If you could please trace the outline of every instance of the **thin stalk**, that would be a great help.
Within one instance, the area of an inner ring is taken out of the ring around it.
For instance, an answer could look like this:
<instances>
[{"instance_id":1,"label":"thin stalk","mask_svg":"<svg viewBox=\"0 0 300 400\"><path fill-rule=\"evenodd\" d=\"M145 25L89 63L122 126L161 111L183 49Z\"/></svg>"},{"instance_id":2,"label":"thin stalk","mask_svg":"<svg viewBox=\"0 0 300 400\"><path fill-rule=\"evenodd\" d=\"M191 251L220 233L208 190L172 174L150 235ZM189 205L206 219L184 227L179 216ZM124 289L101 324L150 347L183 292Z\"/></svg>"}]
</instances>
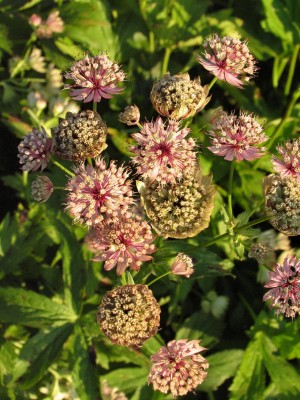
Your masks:
<instances>
[{"instance_id":1,"label":"thin stalk","mask_svg":"<svg viewBox=\"0 0 300 400\"><path fill-rule=\"evenodd\" d=\"M155 32L151 31L149 33L149 51L150 53L154 53L155 51L155 38L154 33Z\"/></svg>"},{"instance_id":2,"label":"thin stalk","mask_svg":"<svg viewBox=\"0 0 300 400\"><path fill-rule=\"evenodd\" d=\"M167 47L165 50L162 66L162 76L165 75L168 70L168 66L170 58L172 51L170 47Z\"/></svg>"},{"instance_id":3,"label":"thin stalk","mask_svg":"<svg viewBox=\"0 0 300 400\"><path fill-rule=\"evenodd\" d=\"M170 272L172 271L169 271L157 277L149 283L148 282L147 286L153 285L152 284L164 277L172 273Z\"/></svg>"},{"instance_id":4,"label":"thin stalk","mask_svg":"<svg viewBox=\"0 0 300 400\"><path fill-rule=\"evenodd\" d=\"M218 78L215 76L212 80L209 85L209 90L210 90L217 80Z\"/></svg>"},{"instance_id":5,"label":"thin stalk","mask_svg":"<svg viewBox=\"0 0 300 400\"><path fill-rule=\"evenodd\" d=\"M215 400L215 398L212 390L210 390L207 392L208 398L210 400Z\"/></svg>"},{"instance_id":6,"label":"thin stalk","mask_svg":"<svg viewBox=\"0 0 300 400\"><path fill-rule=\"evenodd\" d=\"M123 273L121 276L121 282L123 286L126 285L127 285L127 280L126 273Z\"/></svg>"},{"instance_id":7,"label":"thin stalk","mask_svg":"<svg viewBox=\"0 0 300 400\"><path fill-rule=\"evenodd\" d=\"M228 204L229 216L231 220L233 216L232 205L232 194L233 182L233 178L235 165L235 161L234 159L231 163L230 170L228 186Z\"/></svg>"},{"instance_id":8,"label":"thin stalk","mask_svg":"<svg viewBox=\"0 0 300 400\"><path fill-rule=\"evenodd\" d=\"M242 302L245 307L249 313L249 314L252 318L255 323L257 317L256 316L255 312L254 311L247 300L246 299L239 291L238 295Z\"/></svg>"},{"instance_id":9,"label":"thin stalk","mask_svg":"<svg viewBox=\"0 0 300 400\"><path fill-rule=\"evenodd\" d=\"M97 102L94 101L93 104L93 111L96 112L97 112Z\"/></svg>"},{"instance_id":10,"label":"thin stalk","mask_svg":"<svg viewBox=\"0 0 300 400\"><path fill-rule=\"evenodd\" d=\"M300 45L296 45L294 48L293 54L291 60L289 68L288 75L284 91L284 93L287 97L288 96L290 92L291 86L295 71L296 64L300 47Z\"/></svg>"},{"instance_id":11,"label":"thin stalk","mask_svg":"<svg viewBox=\"0 0 300 400\"><path fill-rule=\"evenodd\" d=\"M62 170L68 175L72 177L74 177L75 174L73 173L65 167L60 163L57 161L53 159L50 160L54 163L52 164L54 164L59 168Z\"/></svg>"},{"instance_id":12,"label":"thin stalk","mask_svg":"<svg viewBox=\"0 0 300 400\"><path fill-rule=\"evenodd\" d=\"M242 226L237 228L236 231L237 232L242 229L244 229L258 224L266 221L270 218L266 217L268 216L264 216L264 217L259 218Z\"/></svg>"},{"instance_id":13,"label":"thin stalk","mask_svg":"<svg viewBox=\"0 0 300 400\"><path fill-rule=\"evenodd\" d=\"M143 128L141 124L139 122L136 124L141 130Z\"/></svg>"}]
</instances>

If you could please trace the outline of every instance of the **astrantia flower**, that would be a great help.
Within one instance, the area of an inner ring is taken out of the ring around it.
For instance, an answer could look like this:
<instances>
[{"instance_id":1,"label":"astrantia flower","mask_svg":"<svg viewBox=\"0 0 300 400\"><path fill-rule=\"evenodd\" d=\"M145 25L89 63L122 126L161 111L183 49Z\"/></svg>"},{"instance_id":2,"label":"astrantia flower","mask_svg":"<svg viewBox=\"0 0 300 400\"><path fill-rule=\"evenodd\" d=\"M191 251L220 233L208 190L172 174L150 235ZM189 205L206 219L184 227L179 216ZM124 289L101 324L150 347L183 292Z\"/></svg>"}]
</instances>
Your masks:
<instances>
[{"instance_id":1,"label":"astrantia flower","mask_svg":"<svg viewBox=\"0 0 300 400\"><path fill-rule=\"evenodd\" d=\"M287 317L293 318L299 314L300 308L300 261L294 256L287 256L284 260L283 265L275 264L274 271L269 273L270 281L264 286L267 288L271 288L263 297L264 302L270 298L272 307L276 307L276 314L283 314Z\"/></svg>"},{"instance_id":2,"label":"astrantia flower","mask_svg":"<svg viewBox=\"0 0 300 400\"><path fill-rule=\"evenodd\" d=\"M117 387L115 387L111 388L108 384L107 381L103 381L101 384L101 399L104 400L128 400L128 399L122 391L121 393Z\"/></svg>"},{"instance_id":3,"label":"astrantia flower","mask_svg":"<svg viewBox=\"0 0 300 400\"><path fill-rule=\"evenodd\" d=\"M206 369L209 367L207 360L199 353L205 349L199 345L200 340L191 340L184 339L180 340L174 340L168 343L167 346L161 347L157 353L151 356L152 365L148 379L148 384L152 383L154 390L158 390L164 393L170 393L175 397L184 395L194 389L203 382L207 375Z\"/></svg>"},{"instance_id":4,"label":"astrantia flower","mask_svg":"<svg viewBox=\"0 0 300 400\"><path fill-rule=\"evenodd\" d=\"M83 161L89 157L93 158L99 155L107 147L106 143L107 127L98 113L90 110L85 110L75 114L68 112L65 119L60 119L59 126L51 129L51 131L55 145L55 155L61 158L74 161Z\"/></svg>"},{"instance_id":5,"label":"astrantia flower","mask_svg":"<svg viewBox=\"0 0 300 400\"><path fill-rule=\"evenodd\" d=\"M265 200L266 214L270 218L270 222L274 228L287 235L292 236L300 235L300 183L296 177L290 176L282 177L278 175L272 174L264 178L263 187L263 192Z\"/></svg>"},{"instance_id":6,"label":"astrantia flower","mask_svg":"<svg viewBox=\"0 0 300 400\"><path fill-rule=\"evenodd\" d=\"M240 112L239 116L232 114L228 115L226 112L218 110L214 115L212 121L212 131L209 132L212 146L208 147L210 151L219 156L224 156L225 160L233 161L234 157L237 161L246 160L250 161L254 159L259 158L264 154L264 148L258 148L257 146L265 142L268 138L263 132L262 126L257 122L257 118L244 112Z\"/></svg>"},{"instance_id":7,"label":"astrantia flower","mask_svg":"<svg viewBox=\"0 0 300 400\"><path fill-rule=\"evenodd\" d=\"M151 290L145 285L124 285L107 292L104 296L98 310L97 320L103 333L115 344L137 347L142 345L144 341L156 334L160 323L160 307L155 298Z\"/></svg>"},{"instance_id":8,"label":"astrantia flower","mask_svg":"<svg viewBox=\"0 0 300 400\"><path fill-rule=\"evenodd\" d=\"M76 169L74 177L70 179L66 187L69 192L67 199L67 209L74 218L75 222L83 223L89 226L97 225L106 219L113 219L125 214L133 201L132 197L131 182L127 179L129 175L129 170L123 167L117 167L115 162L111 161L108 168L103 159L97 157L95 166L82 164Z\"/></svg>"},{"instance_id":9,"label":"astrantia flower","mask_svg":"<svg viewBox=\"0 0 300 400\"><path fill-rule=\"evenodd\" d=\"M296 140L288 141L281 145L277 146L277 150L282 159L276 158L273 154L272 158L272 162L274 170L282 176L295 176L300 182L300 139L294 139Z\"/></svg>"},{"instance_id":10,"label":"astrantia flower","mask_svg":"<svg viewBox=\"0 0 300 400\"><path fill-rule=\"evenodd\" d=\"M32 183L31 190L32 196L36 202L45 202L48 200L52 193L54 189L52 181L46 176L45 175L41 175L36 178Z\"/></svg>"},{"instance_id":11,"label":"astrantia flower","mask_svg":"<svg viewBox=\"0 0 300 400\"><path fill-rule=\"evenodd\" d=\"M64 28L64 24L62 19L61 19L59 15L59 11L53 11L48 16L46 21L43 21L41 17L37 14L33 14L28 20L31 25L36 28L36 33L37 37L42 38L47 38L48 39L52 37L53 33L60 33L62 32Z\"/></svg>"},{"instance_id":12,"label":"astrantia flower","mask_svg":"<svg viewBox=\"0 0 300 400\"><path fill-rule=\"evenodd\" d=\"M174 260L171 266L171 270L172 274L185 276L189 278L191 274L195 273L194 272L192 259L190 257L183 253L179 253Z\"/></svg>"},{"instance_id":13,"label":"astrantia flower","mask_svg":"<svg viewBox=\"0 0 300 400\"><path fill-rule=\"evenodd\" d=\"M25 138L21 142L18 147L18 156L20 164L23 164L21 168L25 171L31 171L35 172L40 168L42 172L46 167L49 160L51 156L53 147L53 143L52 139L48 137L43 127L42 126L40 130L33 127L32 132L25 136Z\"/></svg>"},{"instance_id":14,"label":"astrantia flower","mask_svg":"<svg viewBox=\"0 0 300 400\"><path fill-rule=\"evenodd\" d=\"M140 113L139 108L135 105L130 105L125 108L124 112L121 112L119 115L119 121L129 126L139 125L140 116Z\"/></svg>"},{"instance_id":15,"label":"astrantia flower","mask_svg":"<svg viewBox=\"0 0 300 400\"><path fill-rule=\"evenodd\" d=\"M181 120L194 115L198 112L201 111L210 100L211 96L208 97L209 88L208 85L202 87L200 83L200 78L191 81L188 73L171 76L168 72L163 78L153 85L150 96L152 104L159 114L174 120Z\"/></svg>"},{"instance_id":16,"label":"astrantia flower","mask_svg":"<svg viewBox=\"0 0 300 400\"><path fill-rule=\"evenodd\" d=\"M133 162L137 167L137 171L144 179L149 178L151 182L156 181L162 184L173 182L177 179L181 179L184 170L192 168L195 163L196 155L194 151L195 142L192 138L185 139L191 129L187 128L180 129L179 123L171 120L165 125L162 119L158 117L155 122L144 123L140 133L134 133L132 136L138 144L130 149L137 155L133 158Z\"/></svg>"},{"instance_id":17,"label":"astrantia flower","mask_svg":"<svg viewBox=\"0 0 300 400\"><path fill-rule=\"evenodd\" d=\"M200 168L195 164L194 167L189 169L185 169L182 179L172 184L168 184L162 186L156 181L152 183L148 181L144 183L138 183L138 187L144 207L152 225L159 234L165 237L180 238L192 237L196 235L201 231L208 227L212 211L214 206L215 188L211 183L211 176L202 176Z\"/></svg>"},{"instance_id":18,"label":"astrantia flower","mask_svg":"<svg viewBox=\"0 0 300 400\"><path fill-rule=\"evenodd\" d=\"M122 91L122 88L117 87L118 83L123 81L125 79L125 75L118 64L110 60L106 54L102 54L92 57L87 56L83 59L75 62L69 71L64 76L66 78L74 81L74 83L65 85L65 89L71 88L70 95L73 99L86 102L100 102L102 98L108 99Z\"/></svg>"},{"instance_id":19,"label":"astrantia flower","mask_svg":"<svg viewBox=\"0 0 300 400\"><path fill-rule=\"evenodd\" d=\"M93 259L95 261L105 261L104 270L110 270L117 266L116 272L119 275L123 274L128 266L135 271L139 270L143 262L153 259L149 254L155 253L156 249L152 243L155 238L148 223L137 216L129 215L113 221L105 221L101 224L95 227L89 237L89 244L97 254Z\"/></svg>"},{"instance_id":20,"label":"astrantia flower","mask_svg":"<svg viewBox=\"0 0 300 400\"><path fill-rule=\"evenodd\" d=\"M246 43L236 38L230 37L229 36L221 37L214 35L204 41L203 45L206 51L204 52L203 56L196 56L198 62L207 70L217 77L218 79L223 80L236 87L242 88L244 82L249 80L253 76L257 69L255 65L256 61L252 54L250 52Z\"/></svg>"}]
</instances>

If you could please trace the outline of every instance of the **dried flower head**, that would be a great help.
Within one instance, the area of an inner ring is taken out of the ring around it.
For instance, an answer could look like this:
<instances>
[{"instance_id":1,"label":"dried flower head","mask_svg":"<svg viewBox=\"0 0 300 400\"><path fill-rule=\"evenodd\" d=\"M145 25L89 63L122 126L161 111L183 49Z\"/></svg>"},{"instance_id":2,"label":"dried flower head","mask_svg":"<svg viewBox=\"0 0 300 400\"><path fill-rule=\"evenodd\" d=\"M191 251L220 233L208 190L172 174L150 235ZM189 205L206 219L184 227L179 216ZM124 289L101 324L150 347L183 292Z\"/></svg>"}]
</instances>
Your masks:
<instances>
[{"instance_id":1,"label":"dried flower head","mask_svg":"<svg viewBox=\"0 0 300 400\"><path fill-rule=\"evenodd\" d=\"M244 83L253 77L257 69L256 65L256 60L250 52L246 43L237 38L229 37L230 36L220 37L215 34L204 41L203 45L205 49L203 56L197 55L196 58L199 63L207 70L221 80L223 80L230 84L239 88L242 88Z\"/></svg>"},{"instance_id":2,"label":"dried flower head","mask_svg":"<svg viewBox=\"0 0 300 400\"><path fill-rule=\"evenodd\" d=\"M107 381L103 381L101 384L101 399L104 400L128 400L124 393L119 391L120 390L116 387L112 388L108 385Z\"/></svg>"},{"instance_id":3,"label":"dried flower head","mask_svg":"<svg viewBox=\"0 0 300 400\"><path fill-rule=\"evenodd\" d=\"M166 126L159 116L154 122L144 123L140 133L135 133L131 135L139 145L133 146L130 150L137 155L133 158L133 162L137 167L138 174L142 175L143 179L149 178L150 182L156 181L161 184L172 183L176 182L176 179L182 179L183 171L193 167L196 161L196 155L194 151L195 141L191 138L185 139L191 129L187 128L180 129L179 122L169 120Z\"/></svg>"},{"instance_id":4,"label":"dried flower head","mask_svg":"<svg viewBox=\"0 0 300 400\"><path fill-rule=\"evenodd\" d=\"M168 72L163 78L153 85L150 96L152 104L159 114L174 120L181 120L192 116L203 109L210 100L212 96L208 97L209 88L208 85L202 87L200 83L200 78L191 81L188 73L171 76Z\"/></svg>"},{"instance_id":5,"label":"dried flower head","mask_svg":"<svg viewBox=\"0 0 300 400\"><path fill-rule=\"evenodd\" d=\"M275 229L287 235L292 236L300 235L300 183L295 177L291 176L282 177L278 175L272 174L264 178L263 187L263 191L265 200L266 214L270 218L270 222Z\"/></svg>"},{"instance_id":6,"label":"dried flower head","mask_svg":"<svg viewBox=\"0 0 300 400\"><path fill-rule=\"evenodd\" d=\"M276 158L273 154L272 158L272 162L274 170L283 177L286 176L295 176L300 182L300 139L296 139L294 140L288 141L281 145L277 146L277 150L282 159Z\"/></svg>"},{"instance_id":7,"label":"dried flower head","mask_svg":"<svg viewBox=\"0 0 300 400\"><path fill-rule=\"evenodd\" d=\"M276 314L282 314L288 317L295 318L295 316L299 314L300 310L300 260L297 260L296 256L289 256L284 259L283 264L275 264L274 271L269 273L270 280L265 285L266 288L271 288L263 297L264 301L271 299L271 306L276 308Z\"/></svg>"},{"instance_id":8,"label":"dried flower head","mask_svg":"<svg viewBox=\"0 0 300 400\"><path fill-rule=\"evenodd\" d=\"M119 121L129 126L139 125L140 116L140 113L139 108L135 105L130 105L125 108L124 112L120 113L119 116Z\"/></svg>"},{"instance_id":9,"label":"dried flower head","mask_svg":"<svg viewBox=\"0 0 300 400\"><path fill-rule=\"evenodd\" d=\"M51 156L53 147L53 142L51 138L49 138L44 128L39 129L33 128L31 132L25 136L25 138L21 142L18 147L18 156L20 164L23 164L21 168L25 171L31 171L35 172L40 168L42 172L46 167L49 160Z\"/></svg>"},{"instance_id":10,"label":"dried flower head","mask_svg":"<svg viewBox=\"0 0 300 400\"><path fill-rule=\"evenodd\" d=\"M74 83L65 85L65 89L71 89L70 96L75 100L82 100L86 103L91 101L96 102L100 102L102 98L110 99L115 94L119 94L122 90L122 88L117 87L118 83L123 81L125 79L125 75L118 64L110 60L106 54L102 54L92 57L87 56L83 59L75 62L69 71L64 76L66 78L74 81Z\"/></svg>"},{"instance_id":11,"label":"dried flower head","mask_svg":"<svg viewBox=\"0 0 300 400\"><path fill-rule=\"evenodd\" d=\"M185 170L182 179L175 183L162 186L156 181L152 183L148 181L144 184L140 182L138 188L147 214L157 232L165 237L180 238L193 237L203 230L209 225L210 217L214 206L215 188L211 183L211 176L203 176L199 167L196 164L193 168Z\"/></svg>"},{"instance_id":12,"label":"dried flower head","mask_svg":"<svg viewBox=\"0 0 300 400\"><path fill-rule=\"evenodd\" d=\"M95 160L95 167L91 165L86 166L82 163L75 171L75 176L69 180L66 188L69 192L67 199L67 209L74 218L75 222L83 223L89 226L100 224L103 220L117 218L125 214L133 202L131 186L131 182L127 179L130 171L122 166L118 167L114 161L111 161L109 167L106 167L105 161L100 157Z\"/></svg>"},{"instance_id":13,"label":"dried flower head","mask_svg":"<svg viewBox=\"0 0 300 400\"><path fill-rule=\"evenodd\" d=\"M103 298L99 307L97 320L103 333L115 344L126 346L141 346L146 340L155 335L159 327L160 321L160 307L155 298L151 290L145 285L124 285L106 293Z\"/></svg>"},{"instance_id":14,"label":"dried flower head","mask_svg":"<svg viewBox=\"0 0 300 400\"><path fill-rule=\"evenodd\" d=\"M182 275L188 278L190 277L190 275L194 273L193 263L192 258L183 253L178 253L171 266L171 270L172 274L178 275Z\"/></svg>"},{"instance_id":15,"label":"dried flower head","mask_svg":"<svg viewBox=\"0 0 300 400\"><path fill-rule=\"evenodd\" d=\"M205 349L199 345L200 340L191 340L184 339L180 340L174 340L168 343L167 346L161 347L159 351L151 356L152 365L148 379L148 384L152 383L154 390L158 390L164 393L170 393L175 397L184 395L194 389L203 382L207 375L206 369L209 367L207 360L199 353Z\"/></svg>"},{"instance_id":16,"label":"dried flower head","mask_svg":"<svg viewBox=\"0 0 300 400\"><path fill-rule=\"evenodd\" d=\"M31 190L32 196L36 202L45 202L48 200L52 193L54 189L52 181L46 176L45 175L41 175L36 178L32 183Z\"/></svg>"},{"instance_id":17,"label":"dried flower head","mask_svg":"<svg viewBox=\"0 0 300 400\"><path fill-rule=\"evenodd\" d=\"M269 138L263 133L262 126L257 121L256 117L246 113L247 112L240 112L239 117L233 114L229 114L219 109L213 116L212 121L212 131L209 132L212 146L208 147L210 151L219 156L224 156L225 160L233 161L234 157L237 161L246 160L250 161L260 157L264 154L264 148L258 148L257 146L266 141Z\"/></svg>"},{"instance_id":18,"label":"dried flower head","mask_svg":"<svg viewBox=\"0 0 300 400\"><path fill-rule=\"evenodd\" d=\"M143 262L153 259L149 254L155 253L156 249L152 243L155 238L147 221L142 221L140 217L129 214L115 221L105 221L101 224L95 227L89 237L89 245L93 248L97 255L92 259L95 261L105 261L104 270L111 270L116 266L117 275L123 274L128 266L133 270L139 271Z\"/></svg>"},{"instance_id":19,"label":"dried flower head","mask_svg":"<svg viewBox=\"0 0 300 400\"><path fill-rule=\"evenodd\" d=\"M51 129L51 131L55 145L55 155L63 159L75 161L83 161L89 157L93 158L97 156L107 147L106 143L107 127L99 115L99 114L90 110L85 110L75 114L68 112L65 119L60 119L59 126Z\"/></svg>"}]
</instances>

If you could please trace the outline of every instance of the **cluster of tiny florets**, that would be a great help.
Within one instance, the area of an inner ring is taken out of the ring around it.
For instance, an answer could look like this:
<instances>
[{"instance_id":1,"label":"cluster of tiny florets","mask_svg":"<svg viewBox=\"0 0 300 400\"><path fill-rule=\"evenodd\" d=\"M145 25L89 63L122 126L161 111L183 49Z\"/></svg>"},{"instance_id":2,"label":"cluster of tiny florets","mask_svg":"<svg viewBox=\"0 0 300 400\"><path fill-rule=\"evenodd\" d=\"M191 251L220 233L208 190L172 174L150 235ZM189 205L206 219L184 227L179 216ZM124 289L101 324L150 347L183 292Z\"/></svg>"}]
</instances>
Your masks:
<instances>
[{"instance_id":1,"label":"cluster of tiny florets","mask_svg":"<svg viewBox=\"0 0 300 400\"><path fill-rule=\"evenodd\" d=\"M140 133L134 133L132 136L138 144L130 149L137 155L133 159L133 163L136 165L138 174L142 175L143 180L149 178L150 182L156 181L162 184L170 183L182 178L183 170L192 168L196 160L196 155L194 151L195 146L195 142L192 138L185 139L191 129L187 128L180 129L179 122L169 120L166 125L159 116L154 122L144 123Z\"/></svg>"},{"instance_id":2,"label":"cluster of tiny florets","mask_svg":"<svg viewBox=\"0 0 300 400\"><path fill-rule=\"evenodd\" d=\"M203 45L206 50L202 56L198 55L197 58L198 62L207 70L217 77L218 79L223 80L236 87L242 88L243 84L248 81L255 73L257 69L256 66L256 60L250 52L246 43L237 38L229 37L230 36L220 37L217 35L213 35L204 41Z\"/></svg>"},{"instance_id":3,"label":"cluster of tiny florets","mask_svg":"<svg viewBox=\"0 0 300 400\"><path fill-rule=\"evenodd\" d=\"M97 320L103 333L114 343L125 346L136 347L141 346L146 340L155 335L159 327L160 321L160 307L155 298L151 290L145 285L124 285L106 293L103 298L99 307Z\"/></svg>"},{"instance_id":4,"label":"cluster of tiny florets","mask_svg":"<svg viewBox=\"0 0 300 400\"><path fill-rule=\"evenodd\" d=\"M92 57L87 56L83 59L75 62L68 72L64 74L65 78L75 81L74 83L65 85L65 89L70 89L70 96L75 100L86 102L100 102L102 98L108 99L122 91L117 85L125 79L125 75L118 64L110 60L106 54L102 54Z\"/></svg>"},{"instance_id":5,"label":"cluster of tiny florets","mask_svg":"<svg viewBox=\"0 0 300 400\"><path fill-rule=\"evenodd\" d=\"M40 202L46 202L49 198L53 192L54 188L52 181L46 176L45 175L41 175L36 178L32 183L31 188L32 197L33 197L35 201Z\"/></svg>"},{"instance_id":6,"label":"cluster of tiny florets","mask_svg":"<svg viewBox=\"0 0 300 400\"><path fill-rule=\"evenodd\" d=\"M194 272L193 263L192 258L183 253L178 253L171 266L171 270L172 274L185 276L189 278L191 274L195 273Z\"/></svg>"},{"instance_id":7,"label":"cluster of tiny florets","mask_svg":"<svg viewBox=\"0 0 300 400\"><path fill-rule=\"evenodd\" d=\"M165 237L180 238L193 237L209 225L210 216L214 206L215 188L211 183L211 177L207 176L203 177L199 167L195 165L192 169L186 170L181 180L174 183L162 186L156 181L152 183L148 181L144 184L139 185L140 194L147 214L158 233Z\"/></svg>"},{"instance_id":8,"label":"cluster of tiny florets","mask_svg":"<svg viewBox=\"0 0 300 400\"><path fill-rule=\"evenodd\" d=\"M55 146L55 155L61 158L74 161L83 161L89 157L93 158L97 156L107 147L106 140L107 129L106 125L102 120L99 114L90 110L86 110L75 114L68 112L65 119L60 119L59 125L51 130Z\"/></svg>"},{"instance_id":9,"label":"cluster of tiny florets","mask_svg":"<svg viewBox=\"0 0 300 400\"><path fill-rule=\"evenodd\" d=\"M154 390L158 390L163 393L170 393L175 397L184 395L189 392L194 390L197 386L203 382L207 375L206 369L209 367L207 360L199 353L205 349L199 345L199 340L190 340L185 339L181 340L174 340L170 342L165 346L161 347L157 353L151 356L152 365L148 379L148 383L153 385Z\"/></svg>"},{"instance_id":10,"label":"cluster of tiny florets","mask_svg":"<svg viewBox=\"0 0 300 400\"><path fill-rule=\"evenodd\" d=\"M69 192L67 199L67 204L66 209L68 209L75 222L83 223L89 226L97 225L106 219L112 219L117 218L124 214L133 203L131 183L128 179L130 171L122 166L118 167L113 160L107 168L105 161L101 158L95 159L96 166L81 164L75 171L75 176L69 180L66 188Z\"/></svg>"},{"instance_id":11,"label":"cluster of tiny florets","mask_svg":"<svg viewBox=\"0 0 300 400\"><path fill-rule=\"evenodd\" d=\"M28 134L25 137L21 142L18 147L18 156L21 167L24 171L31 171L35 172L40 168L41 172L45 169L50 158L52 154L53 146L53 142L51 138L49 138L46 132L43 127L40 130L35 128Z\"/></svg>"},{"instance_id":12,"label":"cluster of tiny florets","mask_svg":"<svg viewBox=\"0 0 300 400\"><path fill-rule=\"evenodd\" d=\"M278 158L273 155L272 160L273 167L276 172L282 176L295 176L300 182L300 139L296 139L294 140L288 141L281 145L277 146L277 150L281 158Z\"/></svg>"},{"instance_id":13,"label":"cluster of tiny florets","mask_svg":"<svg viewBox=\"0 0 300 400\"><path fill-rule=\"evenodd\" d=\"M267 137L263 132L262 126L260 125L255 117L244 112L240 112L239 116L232 114L228 114L221 110L216 112L212 119L212 129L209 133L212 146L208 147L210 151L219 156L223 156L227 160L231 161L235 159L238 161L246 160L250 161L260 157L264 154L264 148L256 147L266 141Z\"/></svg>"},{"instance_id":14,"label":"cluster of tiny florets","mask_svg":"<svg viewBox=\"0 0 300 400\"><path fill-rule=\"evenodd\" d=\"M188 73L171 76L168 72L161 80L154 84L150 95L151 101L154 107L159 114L174 120L181 120L192 116L203 109L210 100L211 96L208 97L209 88L208 85L202 87L200 83L200 78L191 81Z\"/></svg>"},{"instance_id":15,"label":"cluster of tiny florets","mask_svg":"<svg viewBox=\"0 0 300 400\"><path fill-rule=\"evenodd\" d=\"M142 221L140 217L131 215L130 214L113 221L106 221L92 229L88 237L88 244L96 254L93 261L105 261L104 270L110 270L116 267L117 276L123 274L127 267L138 272L141 267L142 263L153 259L150 255L156 251L156 247L152 243L155 238L147 221Z\"/></svg>"},{"instance_id":16,"label":"cluster of tiny florets","mask_svg":"<svg viewBox=\"0 0 300 400\"><path fill-rule=\"evenodd\" d=\"M265 200L266 214L270 218L270 222L277 230L290 236L299 235L300 233L300 184L297 178L292 176L282 177L278 175L272 174L265 178L263 185L264 196Z\"/></svg>"},{"instance_id":17,"label":"cluster of tiny florets","mask_svg":"<svg viewBox=\"0 0 300 400\"><path fill-rule=\"evenodd\" d=\"M271 299L271 305L276 308L276 314L282 314L288 317L295 318L295 316L299 315L300 309L300 261L294 256L287 256L284 260L282 265L280 264L276 264L273 271L269 273L270 280L264 286L271 289L262 297L264 301Z\"/></svg>"},{"instance_id":18,"label":"cluster of tiny florets","mask_svg":"<svg viewBox=\"0 0 300 400\"><path fill-rule=\"evenodd\" d=\"M129 126L139 125L140 116L140 113L139 108L135 105L129 105L131 106L126 106L125 110L119 114L119 121Z\"/></svg>"}]
</instances>

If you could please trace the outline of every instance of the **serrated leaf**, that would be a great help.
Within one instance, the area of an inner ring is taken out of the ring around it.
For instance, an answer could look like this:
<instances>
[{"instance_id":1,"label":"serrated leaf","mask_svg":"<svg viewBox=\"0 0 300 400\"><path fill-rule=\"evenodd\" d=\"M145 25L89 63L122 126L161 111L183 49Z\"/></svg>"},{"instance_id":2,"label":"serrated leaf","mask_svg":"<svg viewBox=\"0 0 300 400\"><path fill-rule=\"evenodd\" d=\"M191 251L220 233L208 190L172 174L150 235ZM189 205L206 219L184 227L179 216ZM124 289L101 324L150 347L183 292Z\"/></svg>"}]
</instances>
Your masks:
<instances>
[{"instance_id":1,"label":"serrated leaf","mask_svg":"<svg viewBox=\"0 0 300 400\"><path fill-rule=\"evenodd\" d=\"M8 287L8 288L0 287L0 320L3 322L13 323L33 327L42 327L46 325L60 324L65 321L74 321L74 314L62 304L56 303L47 297L32 291L19 288Z\"/></svg>"},{"instance_id":2,"label":"serrated leaf","mask_svg":"<svg viewBox=\"0 0 300 400\"><path fill-rule=\"evenodd\" d=\"M234 376L238 368L241 363L243 357L244 351L239 349L233 349L216 353L210 356L205 357L209 363L209 368L207 377L203 383L199 387L199 391L212 391L216 390L220 386L228 379Z\"/></svg>"}]
</instances>

